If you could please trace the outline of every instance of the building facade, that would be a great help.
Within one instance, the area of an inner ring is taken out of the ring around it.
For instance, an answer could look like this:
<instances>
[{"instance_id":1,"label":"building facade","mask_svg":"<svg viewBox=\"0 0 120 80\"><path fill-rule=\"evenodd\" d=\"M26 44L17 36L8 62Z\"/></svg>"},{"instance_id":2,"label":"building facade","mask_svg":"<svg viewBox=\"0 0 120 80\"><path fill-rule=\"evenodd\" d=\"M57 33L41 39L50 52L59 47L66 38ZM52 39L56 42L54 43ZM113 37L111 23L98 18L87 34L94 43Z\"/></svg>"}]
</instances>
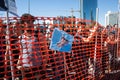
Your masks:
<instances>
[{"instance_id":1,"label":"building facade","mask_svg":"<svg viewBox=\"0 0 120 80\"><path fill-rule=\"evenodd\" d=\"M118 14L118 12L114 12L108 11L106 15L105 13L105 26L109 25L113 26L114 24L118 24L118 19L119 21L118 17L119 19Z\"/></svg>"},{"instance_id":2,"label":"building facade","mask_svg":"<svg viewBox=\"0 0 120 80\"><path fill-rule=\"evenodd\" d=\"M80 0L80 7L81 15L80 15L82 19L93 20L95 21L96 19L96 10L98 6L98 0Z\"/></svg>"}]
</instances>

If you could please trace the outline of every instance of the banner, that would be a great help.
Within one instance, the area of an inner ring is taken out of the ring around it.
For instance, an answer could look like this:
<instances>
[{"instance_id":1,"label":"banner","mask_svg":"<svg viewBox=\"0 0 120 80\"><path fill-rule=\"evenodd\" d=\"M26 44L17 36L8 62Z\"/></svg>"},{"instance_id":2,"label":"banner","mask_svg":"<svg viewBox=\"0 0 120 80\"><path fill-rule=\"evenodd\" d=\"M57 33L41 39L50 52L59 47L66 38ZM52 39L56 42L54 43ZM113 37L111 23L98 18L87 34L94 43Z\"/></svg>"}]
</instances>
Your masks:
<instances>
[{"instance_id":1,"label":"banner","mask_svg":"<svg viewBox=\"0 0 120 80\"><path fill-rule=\"evenodd\" d=\"M72 43L74 39L75 38L71 35L63 31L58 29L59 28L55 28L53 32L51 41L50 45L50 49L62 52L71 52L72 44Z\"/></svg>"},{"instance_id":2,"label":"banner","mask_svg":"<svg viewBox=\"0 0 120 80\"><path fill-rule=\"evenodd\" d=\"M0 11L3 11L7 10L7 3L6 5L5 0L0 0Z\"/></svg>"},{"instance_id":3,"label":"banner","mask_svg":"<svg viewBox=\"0 0 120 80\"><path fill-rule=\"evenodd\" d=\"M12 14L16 16L18 16L17 12L17 8L16 5L15 0L6 0L8 5L8 11Z\"/></svg>"},{"instance_id":4,"label":"banner","mask_svg":"<svg viewBox=\"0 0 120 80\"><path fill-rule=\"evenodd\" d=\"M8 12L16 16L18 16L17 12L17 8L16 5L15 0L0 0L0 11L7 11L8 9Z\"/></svg>"}]
</instances>

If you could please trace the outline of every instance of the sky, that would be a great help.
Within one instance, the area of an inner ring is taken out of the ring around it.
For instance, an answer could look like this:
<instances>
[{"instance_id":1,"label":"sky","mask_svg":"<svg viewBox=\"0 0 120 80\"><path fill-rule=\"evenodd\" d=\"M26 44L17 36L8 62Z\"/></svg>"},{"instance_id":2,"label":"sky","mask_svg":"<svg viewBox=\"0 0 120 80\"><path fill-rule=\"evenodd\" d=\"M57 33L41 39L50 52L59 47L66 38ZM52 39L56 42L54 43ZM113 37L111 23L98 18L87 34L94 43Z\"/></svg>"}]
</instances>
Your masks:
<instances>
[{"instance_id":1,"label":"sky","mask_svg":"<svg viewBox=\"0 0 120 80\"><path fill-rule=\"evenodd\" d=\"M79 15L81 14L77 11L80 9L79 3L80 5L80 0L20 0L16 0L17 10L18 15L21 16L22 14L30 12L30 14L34 15L35 16L51 17L62 16L70 16L72 15L71 10L72 9L76 12L72 13L77 17L81 16ZM118 0L98 0L98 4L99 12L98 22L103 25L104 25L105 19L104 19L105 17L105 13L106 15L107 11L117 12L118 10ZM30 9L28 6L29 2L30 1ZM0 16L2 15L1 13Z\"/></svg>"}]
</instances>

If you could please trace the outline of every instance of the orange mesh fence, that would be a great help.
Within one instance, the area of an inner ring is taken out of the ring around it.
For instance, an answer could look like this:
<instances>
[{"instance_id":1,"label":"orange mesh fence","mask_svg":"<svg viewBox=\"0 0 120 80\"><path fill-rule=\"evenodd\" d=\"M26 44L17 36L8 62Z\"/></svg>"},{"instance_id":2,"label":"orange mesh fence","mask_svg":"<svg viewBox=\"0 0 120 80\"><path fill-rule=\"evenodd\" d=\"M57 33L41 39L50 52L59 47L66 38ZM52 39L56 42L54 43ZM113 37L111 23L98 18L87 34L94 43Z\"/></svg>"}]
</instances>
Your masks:
<instances>
[{"instance_id":1,"label":"orange mesh fence","mask_svg":"<svg viewBox=\"0 0 120 80\"><path fill-rule=\"evenodd\" d=\"M11 17L13 18L9 18L10 21L8 30L6 24L2 25L1 24L0 45L1 43L0 50L0 80L5 79L3 78L15 80L13 79L20 80L56 80L99 80L104 76L106 72L108 72L112 69L111 66L112 62L110 56L109 57L110 53L108 46L106 45L108 36L106 29L103 27L98 23L91 21L90 21L74 18L43 17L39 17L31 18L27 17L23 18L15 18ZM62 52L50 49L51 40L52 38L52 34L55 28L58 28L63 31L73 36L74 36L74 40L72 44L72 47L71 52ZM116 54L116 52L115 52L118 48L114 49L114 54ZM3 20L4 22L4 17Z\"/></svg>"}]
</instances>

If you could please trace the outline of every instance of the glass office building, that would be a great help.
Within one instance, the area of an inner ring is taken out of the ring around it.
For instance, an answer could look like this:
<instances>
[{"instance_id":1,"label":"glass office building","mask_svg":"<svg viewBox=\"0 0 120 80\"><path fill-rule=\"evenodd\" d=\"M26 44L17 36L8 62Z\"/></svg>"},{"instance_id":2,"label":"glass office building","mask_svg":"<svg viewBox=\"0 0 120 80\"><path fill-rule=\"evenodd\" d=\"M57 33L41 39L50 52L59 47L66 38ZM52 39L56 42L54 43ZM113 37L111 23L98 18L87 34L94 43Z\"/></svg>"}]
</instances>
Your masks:
<instances>
[{"instance_id":1,"label":"glass office building","mask_svg":"<svg viewBox=\"0 0 120 80\"><path fill-rule=\"evenodd\" d=\"M82 19L92 20L96 20L96 11L98 4L98 0L80 0L80 5L81 15L80 15Z\"/></svg>"}]
</instances>

